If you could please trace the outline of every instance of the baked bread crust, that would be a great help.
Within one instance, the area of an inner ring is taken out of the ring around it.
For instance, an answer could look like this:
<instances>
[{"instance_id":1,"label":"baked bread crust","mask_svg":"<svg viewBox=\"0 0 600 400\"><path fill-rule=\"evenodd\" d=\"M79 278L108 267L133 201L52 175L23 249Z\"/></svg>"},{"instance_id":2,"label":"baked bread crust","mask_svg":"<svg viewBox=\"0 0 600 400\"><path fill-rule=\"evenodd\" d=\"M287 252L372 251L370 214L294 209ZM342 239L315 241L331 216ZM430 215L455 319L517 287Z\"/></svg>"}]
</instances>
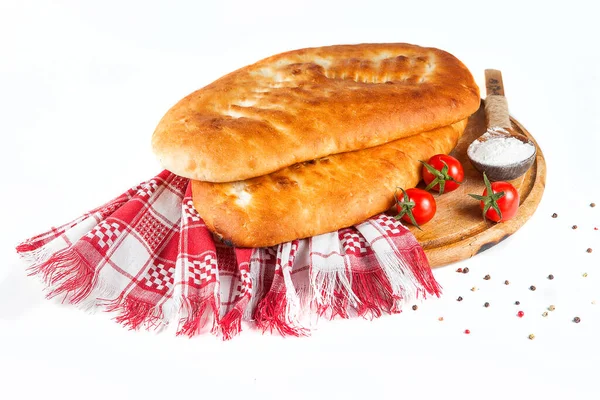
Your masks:
<instances>
[{"instance_id":1,"label":"baked bread crust","mask_svg":"<svg viewBox=\"0 0 600 400\"><path fill-rule=\"evenodd\" d=\"M396 187L410 188L416 186L421 178L421 165L418 160L427 160L435 154L448 153L455 147L467 124L466 119L450 126L440 128L371 148L333 155L308 162L299 163L267 175L231 183L216 183L192 181L192 194L194 206L204 220L208 228L224 239L240 247L263 247L333 231L362 222L372 216L385 211L393 205Z\"/></svg>"},{"instance_id":2,"label":"baked bread crust","mask_svg":"<svg viewBox=\"0 0 600 400\"><path fill-rule=\"evenodd\" d=\"M364 149L429 130L449 125L466 118L478 109L480 101L479 90L470 72L458 59L445 51L408 44L397 43L345 45L302 49L276 55L235 71L184 98L169 110L159 123L152 137L153 150L165 168L179 175L197 180L215 182L229 182L265 175L297 163L339 153Z\"/></svg>"}]
</instances>

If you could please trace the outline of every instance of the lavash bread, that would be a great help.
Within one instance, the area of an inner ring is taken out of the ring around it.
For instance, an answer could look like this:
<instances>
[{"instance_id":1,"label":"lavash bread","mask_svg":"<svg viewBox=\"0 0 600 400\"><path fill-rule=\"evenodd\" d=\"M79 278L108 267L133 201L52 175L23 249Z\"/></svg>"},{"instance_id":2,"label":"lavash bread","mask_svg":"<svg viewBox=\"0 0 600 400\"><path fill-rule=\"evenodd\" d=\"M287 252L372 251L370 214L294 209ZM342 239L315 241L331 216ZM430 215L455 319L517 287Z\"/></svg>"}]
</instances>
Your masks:
<instances>
[{"instance_id":1,"label":"lavash bread","mask_svg":"<svg viewBox=\"0 0 600 400\"><path fill-rule=\"evenodd\" d=\"M346 45L301 49L273 56L233 72L184 98L169 110L159 123L152 138L153 150L165 168L181 176L207 182L233 182L269 174L294 164L335 154L364 149L455 123L466 118L478 109L480 100L478 87L468 69L451 54L437 49L397 43ZM251 226L251 222L241 220L242 211L222 218ZM201 210L217 210L220 206L208 204L201 205ZM303 198L314 202L319 200L304 193ZM381 181L382 184L394 185L402 182ZM296 179L303 188L307 179ZM354 167L347 171L358 172Z\"/></svg>"},{"instance_id":2,"label":"lavash bread","mask_svg":"<svg viewBox=\"0 0 600 400\"><path fill-rule=\"evenodd\" d=\"M214 183L202 181L192 181L192 194L194 206L204 220L208 228L228 242L240 247L262 247L333 231L362 222L372 216L385 211L392 206L396 187L410 188L416 186L421 178L421 165L418 160L427 160L435 154L451 152L468 123L466 119L450 125L367 149L337 154L307 162L295 164L270 174L245 180L227 183Z\"/></svg>"}]
</instances>

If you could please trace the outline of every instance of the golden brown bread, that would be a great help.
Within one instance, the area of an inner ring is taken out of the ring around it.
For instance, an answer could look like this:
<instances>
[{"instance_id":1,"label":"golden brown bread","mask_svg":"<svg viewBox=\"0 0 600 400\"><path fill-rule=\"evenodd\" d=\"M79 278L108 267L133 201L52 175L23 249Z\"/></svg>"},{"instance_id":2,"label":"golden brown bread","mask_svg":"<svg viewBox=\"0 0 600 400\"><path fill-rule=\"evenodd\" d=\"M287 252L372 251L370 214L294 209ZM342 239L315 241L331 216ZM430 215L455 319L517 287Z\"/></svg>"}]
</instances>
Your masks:
<instances>
[{"instance_id":1,"label":"golden brown bread","mask_svg":"<svg viewBox=\"0 0 600 400\"><path fill-rule=\"evenodd\" d=\"M237 246L244 247L262 247L333 231L362 222L372 216L385 211L393 205L393 195L397 186L407 188L416 186L421 178L421 166L418 160L427 160L435 154L451 152L468 123L466 119L450 126L440 128L378 146L362 150L338 154L312 161L296 164L268 175L231 183L216 183L192 181L192 194L195 207L211 230Z\"/></svg>"},{"instance_id":2,"label":"golden brown bread","mask_svg":"<svg viewBox=\"0 0 600 400\"><path fill-rule=\"evenodd\" d=\"M214 182L230 182L265 175L296 163L339 153L367 148L436 128L449 125L466 118L478 109L480 100L478 87L468 69L452 55L441 50L406 44L358 44L301 49L273 56L233 72L184 98L169 110L159 123L152 138L153 150L165 168L179 175L198 180Z\"/></svg>"}]
</instances>

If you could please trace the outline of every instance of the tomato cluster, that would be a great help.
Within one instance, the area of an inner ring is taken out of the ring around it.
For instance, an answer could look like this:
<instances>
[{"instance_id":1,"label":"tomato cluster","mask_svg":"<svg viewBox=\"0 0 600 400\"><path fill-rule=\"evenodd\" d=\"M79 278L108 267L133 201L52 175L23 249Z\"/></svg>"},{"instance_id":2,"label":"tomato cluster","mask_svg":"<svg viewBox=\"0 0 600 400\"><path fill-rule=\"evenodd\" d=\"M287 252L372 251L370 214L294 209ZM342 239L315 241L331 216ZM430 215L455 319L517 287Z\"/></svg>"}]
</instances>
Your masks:
<instances>
[{"instance_id":1,"label":"tomato cluster","mask_svg":"<svg viewBox=\"0 0 600 400\"><path fill-rule=\"evenodd\" d=\"M436 202L429 190L437 191L441 195L456 190L464 180L464 170L460 162L456 158L443 154L439 154L432 157L426 162L421 161L423 179L426 185L425 190L416 188L406 189L398 188L402 193L402 198L398 199L398 190L395 194L397 218L407 223L411 223L420 229L420 225L427 223L433 218L437 210ZM470 194L470 196L478 200L483 213L483 218L496 222L501 222L512 219L516 214L519 204L519 193L513 185L507 182L490 182L484 172L483 177L486 188L481 195Z\"/></svg>"}]
</instances>

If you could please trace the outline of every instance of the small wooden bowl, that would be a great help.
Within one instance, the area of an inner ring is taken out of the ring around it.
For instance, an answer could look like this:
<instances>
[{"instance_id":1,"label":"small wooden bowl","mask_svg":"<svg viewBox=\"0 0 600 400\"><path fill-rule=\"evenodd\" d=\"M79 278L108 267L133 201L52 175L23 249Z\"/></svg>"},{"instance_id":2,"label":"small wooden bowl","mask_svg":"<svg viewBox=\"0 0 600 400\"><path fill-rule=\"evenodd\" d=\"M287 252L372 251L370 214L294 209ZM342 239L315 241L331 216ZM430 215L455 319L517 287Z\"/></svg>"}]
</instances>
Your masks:
<instances>
[{"instance_id":1,"label":"small wooden bowl","mask_svg":"<svg viewBox=\"0 0 600 400\"><path fill-rule=\"evenodd\" d=\"M517 163L506 166L494 166L481 163L469 157L468 157L475 169L482 173L484 172L490 181L509 181L517 178L526 173L533 164L536 158L537 148L534 143L525 137L517 134L511 134L510 136L515 138L525 143L531 143L534 147L534 152L530 157Z\"/></svg>"}]
</instances>

